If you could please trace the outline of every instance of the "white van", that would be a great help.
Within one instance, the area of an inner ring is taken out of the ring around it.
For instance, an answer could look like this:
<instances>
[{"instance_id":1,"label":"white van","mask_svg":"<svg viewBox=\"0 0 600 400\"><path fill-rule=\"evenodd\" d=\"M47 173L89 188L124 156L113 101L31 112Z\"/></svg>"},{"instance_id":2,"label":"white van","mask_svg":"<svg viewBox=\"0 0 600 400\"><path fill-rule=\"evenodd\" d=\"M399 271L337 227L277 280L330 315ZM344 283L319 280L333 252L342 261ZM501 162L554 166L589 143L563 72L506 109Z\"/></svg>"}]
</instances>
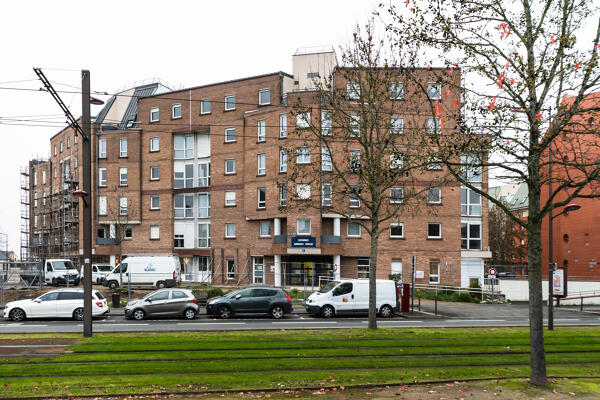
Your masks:
<instances>
[{"instance_id":1,"label":"white van","mask_svg":"<svg viewBox=\"0 0 600 400\"><path fill-rule=\"evenodd\" d=\"M181 281L180 270L181 269L179 257L171 255L159 255L155 256L133 256L127 257L118 265L103 279L102 284L109 287L110 289L114 289L120 285L121 272L119 268L123 268L122 275L122 282L124 286L128 284L139 286L153 286L157 288L173 287Z\"/></svg>"},{"instance_id":2,"label":"white van","mask_svg":"<svg viewBox=\"0 0 600 400\"><path fill-rule=\"evenodd\" d=\"M329 318L336 314L357 313L368 313L369 303L369 279L353 279L351 280L342 280L330 282L319 291L309 296L305 304L307 312ZM395 311L400 311L400 296L398 288L395 281L389 280L376 280L376 307L378 314L382 317L391 317Z\"/></svg>"},{"instance_id":3,"label":"white van","mask_svg":"<svg viewBox=\"0 0 600 400\"><path fill-rule=\"evenodd\" d=\"M47 284L51 284L55 286L61 284L69 284L77 286L80 282L80 276L72 261L68 259L46 259L45 262L43 271L44 275L44 282Z\"/></svg>"},{"instance_id":4,"label":"white van","mask_svg":"<svg viewBox=\"0 0 600 400\"><path fill-rule=\"evenodd\" d=\"M113 268L110 264L104 263L97 263L99 264L94 263L91 267L92 271L92 283L101 284L103 279L111 272ZM83 282L84 274L84 269L82 266L81 271L81 279Z\"/></svg>"}]
</instances>

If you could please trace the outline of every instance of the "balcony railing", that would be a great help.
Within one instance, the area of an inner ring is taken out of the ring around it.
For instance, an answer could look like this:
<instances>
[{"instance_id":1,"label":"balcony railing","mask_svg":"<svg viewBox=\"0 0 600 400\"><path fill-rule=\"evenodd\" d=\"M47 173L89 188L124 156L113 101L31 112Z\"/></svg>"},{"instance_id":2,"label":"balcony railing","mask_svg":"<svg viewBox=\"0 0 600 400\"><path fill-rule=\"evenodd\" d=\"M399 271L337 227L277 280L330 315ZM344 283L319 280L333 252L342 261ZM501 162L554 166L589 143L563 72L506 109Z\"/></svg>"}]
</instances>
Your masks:
<instances>
[{"instance_id":1,"label":"balcony railing","mask_svg":"<svg viewBox=\"0 0 600 400\"><path fill-rule=\"evenodd\" d=\"M341 236L331 235L321 235L321 242L324 244L341 244Z\"/></svg>"}]
</instances>

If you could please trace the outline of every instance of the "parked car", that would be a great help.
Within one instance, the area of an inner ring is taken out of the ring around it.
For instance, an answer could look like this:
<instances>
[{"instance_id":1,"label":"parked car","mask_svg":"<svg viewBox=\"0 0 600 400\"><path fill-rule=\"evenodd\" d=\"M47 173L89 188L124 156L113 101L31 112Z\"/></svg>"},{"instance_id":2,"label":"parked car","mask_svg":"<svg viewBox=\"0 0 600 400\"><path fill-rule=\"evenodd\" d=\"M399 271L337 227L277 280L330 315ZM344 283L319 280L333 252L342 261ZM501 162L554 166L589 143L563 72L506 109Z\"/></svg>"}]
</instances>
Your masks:
<instances>
[{"instance_id":1,"label":"parked car","mask_svg":"<svg viewBox=\"0 0 600 400\"><path fill-rule=\"evenodd\" d=\"M189 319L195 319L199 309L196 298L190 290L176 288L178 289L163 289L152 292L148 294L141 299L130 301L124 308L126 319L132 319L141 320L147 317L177 316Z\"/></svg>"},{"instance_id":2,"label":"parked car","mask_svg":"<svg viewBox=\"0 0 600 400\"><path fill-rule=\"evenodd\" d=\"M103 279L112 271L114 267L109 264L92 264L91 268L92 270L92 283L102 284ZM80 276L82 281L84 277L84 269L82 266Z\"/></svg>"},{"instance_id":3,"label":"parked car","mask_svg":"<svg viewBox=\"0 0 600 400\"><path fill-rule=\"evenodd\" d=\"M177 256L169 255L158 255L156 256L133 256L127 257L108 274L102 281L103 285L113 289L118 288L121 277L124 285L128 283L137 286L153 286L159 289L176 286L181 280L180 272L181 272L180 260Z\"/></svg>"},{"instance_id":4,"label":"parked car","mask_svg":"<svg viewBox=\"0 0 600 400\"><path fill-rule=\"evenodd\" d=\"M3 314L4 318L9 318L14 321L21 321L27 318L72 318L79 321L84 319L83 299L84 299L83 289L69 288L50 291L34 299L21 300L7 303ZM110 312L107 301L99 291L92 290L92 316L101 316Z\"/></svg>"},{"instance_id":5,"label":"parked car","mask_svg":"<svg viewBox=\"0 0 600 400\"><path fill-rule=\"evenodd\" d=\"M305 303L305 307L308 312L313 314L320 315L325 318L329 318L337 314L362 313L368 313L369 299L369 281L366 279L355 279L351 280L343 280L330 282L319 291L310 295ZM399 288L394 280L376 280L376 307L378 314L382 317L389 317L393 316L394 311L400 311L400 301Z\"/></svg>"},{"instance_id":6,"label":"parked car","mask_svg":"<svg viewBox=\"0 0 600 400\"><path fill-rule=\"evenodd\" d=\"M243 289L234 291L220 297L213 298L208 300L206 309L208 315L214 315L220 318L225 319L237 314L267 314L276 319L283 318L286 313L291 313L293 309L290 296L283 290L279 288L269 287L250 287Z\"/></svg>"}]
</instances>

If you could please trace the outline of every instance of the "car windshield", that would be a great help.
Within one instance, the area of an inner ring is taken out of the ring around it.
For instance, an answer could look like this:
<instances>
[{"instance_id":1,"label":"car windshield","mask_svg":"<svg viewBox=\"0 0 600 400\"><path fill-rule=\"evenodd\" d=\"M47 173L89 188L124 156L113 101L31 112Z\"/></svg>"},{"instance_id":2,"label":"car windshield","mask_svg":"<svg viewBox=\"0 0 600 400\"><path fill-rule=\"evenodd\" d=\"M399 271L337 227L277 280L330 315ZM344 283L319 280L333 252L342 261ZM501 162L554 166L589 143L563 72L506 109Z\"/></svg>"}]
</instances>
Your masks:
<instances>
[{"instance_id":1,"label":"car windshield","mask_svg":"<svg viewBox=\"0 0 600 400\"><path fill-rule=\"evenodd\" d=\"M326 293L330 291L340 283L339 281L332 281L319 290L319 293Z\"/></svg>"},{"instance_id":2,"label":"car windshield","mask_svg":"<svg viewBox=\"0 0 600 400\"><path fill-rule=\"evenodd\" d=\"M245 289L240 289L228 293L223 296L226 298L232 298L234 297Z\"/></svg>"},{"instance_id":3,"label":"car windshield","mask_svg":"<svg viewBox=\"0 0 600 400\"><path fill-rule=\"evenodd\" d=\"M159 292L157 291L153 291L155 292L152 292L143 297L143 300L145 300L151 297L157 293Z\"/></svg>"},{"instance_id":4,"label":"car windshield","mask_svg":"<svg viewBox=\"0 0 600 400\"><path fill-rule=\"evenodd\" d=\"M73 263L70 261L52 261L52 265L55 271L56 270L61 270L74 269Z\"/></svg>"},{"instance_id":5,"label":"car windshield","mask_svg":"<svg viewBox=\"0 0 600 400\"><path fill-rule=\"evenodd\" d=\"M107 265L97 265L98 271L102 272L106 272L111 271L112 267L113 266Z\"/></svg>"}]
</instances>

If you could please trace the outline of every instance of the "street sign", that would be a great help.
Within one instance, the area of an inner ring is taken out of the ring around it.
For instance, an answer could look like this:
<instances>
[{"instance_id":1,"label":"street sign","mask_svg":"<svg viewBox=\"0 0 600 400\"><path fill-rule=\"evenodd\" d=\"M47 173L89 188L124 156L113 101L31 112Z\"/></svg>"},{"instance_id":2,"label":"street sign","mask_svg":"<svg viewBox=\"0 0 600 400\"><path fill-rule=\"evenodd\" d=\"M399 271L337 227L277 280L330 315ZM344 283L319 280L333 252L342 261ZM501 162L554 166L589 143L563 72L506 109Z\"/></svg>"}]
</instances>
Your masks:
<instances>
[{"instance_id":1,"label":"street sign","mask_svg":"<svg viewBox=\"0 0 600 400\"><path fill-rule=\"evenodd\" d=\"M494 268L490 268L488 272L489 275L494 276L498 273L497 272Z\"/></svg>"}]
</instances>

